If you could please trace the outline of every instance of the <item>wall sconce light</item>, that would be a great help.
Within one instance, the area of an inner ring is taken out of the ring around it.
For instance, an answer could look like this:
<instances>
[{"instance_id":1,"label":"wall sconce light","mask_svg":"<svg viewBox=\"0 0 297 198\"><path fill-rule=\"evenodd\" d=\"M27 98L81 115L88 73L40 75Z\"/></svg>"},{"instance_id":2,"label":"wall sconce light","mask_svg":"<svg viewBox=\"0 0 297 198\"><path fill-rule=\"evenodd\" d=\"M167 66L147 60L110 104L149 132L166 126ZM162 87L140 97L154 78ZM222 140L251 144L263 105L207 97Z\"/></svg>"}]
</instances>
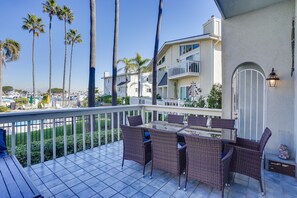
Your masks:
<instances>
[{"instance_id":1,"label":"wall sconce light","mask_svg":"<svg viewBox=\"0 0 297 198\"><path fill-rule=\"evenodd\" d=\"M276 83L279 79L279 78L276 74L274 70L274 68L272 68L272 70L268 77L266 79L268 83L268 86L271 87L276 87Z\"/></svg>"}]
</instances>

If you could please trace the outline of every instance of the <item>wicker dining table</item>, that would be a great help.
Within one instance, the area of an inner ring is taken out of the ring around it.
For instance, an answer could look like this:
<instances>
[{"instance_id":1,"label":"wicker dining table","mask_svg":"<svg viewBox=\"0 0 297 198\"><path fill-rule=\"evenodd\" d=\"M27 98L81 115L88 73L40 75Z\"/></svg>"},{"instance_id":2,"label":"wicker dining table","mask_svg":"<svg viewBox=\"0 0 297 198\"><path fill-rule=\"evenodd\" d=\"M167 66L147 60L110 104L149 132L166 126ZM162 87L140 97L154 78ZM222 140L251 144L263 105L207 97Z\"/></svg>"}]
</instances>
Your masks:
<instances>
[{"instance_id":1,"label":"wicker dining table","mask_svg":"<svg viewBox=\"0 0 297 198\"><path fill-rule=\"evenodd\" d=\"M191 126L187 126L177 132L181 135L186 134L191 134L201 136L203 137L216 138L220 139L227 143L236 143L237 134L237 130L235 129L231 129L213 128L205 127Z\"/></svg>"},{"instance_id":2,"label":"wicker dining table","mask_svg":"<svg viewBox=\"0 0 297 198\"><path fill-rule=\"evenodd\" d=\"M169 123L165 121L154 121L152 122L140 125L137 126L140 127L147 129L157 129L164 130L172 132L178 132L182 130L188 126L180 124L173 123Z\"/></svg>"}]
</instances>

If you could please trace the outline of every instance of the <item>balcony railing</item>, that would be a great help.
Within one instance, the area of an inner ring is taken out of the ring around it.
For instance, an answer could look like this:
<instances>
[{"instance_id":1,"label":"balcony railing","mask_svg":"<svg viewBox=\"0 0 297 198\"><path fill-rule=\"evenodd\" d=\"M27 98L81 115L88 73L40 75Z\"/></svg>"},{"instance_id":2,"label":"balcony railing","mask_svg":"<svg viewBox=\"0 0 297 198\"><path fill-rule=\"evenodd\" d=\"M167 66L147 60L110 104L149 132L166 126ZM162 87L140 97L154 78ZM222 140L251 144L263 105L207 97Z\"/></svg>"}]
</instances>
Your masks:
<instances>
[{"instance_id":1,"label":"balcony railing","mask_svg":"<svg viewBox=\"0 0 297 198\"><path fill-rule=\"evenodd\" d=\"M177 107L173 106L169 108L166 106L156 105L128 105L130 106L102 107L52 110L32 111L27 111L7 113L0 114L0 128L6 129L6 139L9 153L16 156L23 166L27 166L53 159L73 153L117 141L122 139L120 124L127 124L127 116L136 115L142 115L143 121L148 122L152 121L152 115L153 111L158 111L158 120L166 120L167 113L176 113L185 115L186 119L189 114L211 117L221 117L221 110L213 109L203 109L184 107Z\"/></svg>"},{"instance_id":2,"label":"balcony railing","mask_svg":"<svg viewBox=\"0 0 297 198\"><path fill-rule=\"evenodd\" d=\"M200 71L200 61L186 61L182 62L177 66L170 68L169 67L168 74L169 79L173 79L180 78L188 76L198 76Z\"/></svg>"}]
</instances>

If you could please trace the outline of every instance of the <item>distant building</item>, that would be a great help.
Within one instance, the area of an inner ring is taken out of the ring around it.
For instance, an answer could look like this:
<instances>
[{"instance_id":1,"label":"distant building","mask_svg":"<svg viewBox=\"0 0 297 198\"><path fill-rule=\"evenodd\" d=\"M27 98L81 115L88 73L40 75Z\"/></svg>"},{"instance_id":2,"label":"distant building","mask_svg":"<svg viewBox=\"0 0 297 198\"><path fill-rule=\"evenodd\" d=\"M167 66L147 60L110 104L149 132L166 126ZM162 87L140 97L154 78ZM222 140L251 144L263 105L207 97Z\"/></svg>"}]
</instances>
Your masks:
<instances>
[{"instance_id":1,"label":"distant building","mask_svg":"<svg viewBox=\"0 0 297 198\"><path fill-rule=\"evenodd\" d=\"M221 20L213 16L203 25L203 33L204 34L165 42L158 53L157 78L157 92L161 97L163 99L179 99L183 100L189 98L191 86L194 83L201 93L199 94L205 96L209 94L213 84L217 83L221 83L222 66L221 61ZM152 62L150 62L149 67L152 67Z\"/></svg>"},{"instance_id":2,"label":"distant building","mask_svg":"<svg viewBox=\"0 0 297 198\"><path fill-rule=\"evenodd\" d=\"M133 97L137 97L138 95L138 74L136 73L129 73L128 75L127 84L126 81L126 74L119 74L117 77L117 93L118 97L126 97L126 83L128 87L127 92L127 96ZM152 91L152 78L151 73L143 73L141 74L140 85L140 96L143 97L151 97ZM104 77L102 78L104 81L104 95L111 95L112 93L112 77L109 72L104 72Z\"/></svg>"}]
</instances>

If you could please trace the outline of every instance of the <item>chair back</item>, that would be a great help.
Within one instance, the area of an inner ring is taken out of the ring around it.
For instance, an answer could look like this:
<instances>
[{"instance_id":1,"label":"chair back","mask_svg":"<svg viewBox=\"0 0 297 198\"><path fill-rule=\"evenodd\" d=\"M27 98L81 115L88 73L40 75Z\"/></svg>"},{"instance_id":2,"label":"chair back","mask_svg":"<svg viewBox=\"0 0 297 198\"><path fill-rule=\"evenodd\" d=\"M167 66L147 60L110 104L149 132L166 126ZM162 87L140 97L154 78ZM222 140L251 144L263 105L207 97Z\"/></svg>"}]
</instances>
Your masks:
<instances>
[{"instance_id":1,"label":"chair back","mask_svg":"<svg viewBox=\"0 0 297 198\"><path fill-rule=\"evenodd\" d=\"M213 118L211 121L211 127L214 128L232 129L234 129L235 120L233 119L225 119L217 118Z\"/></svg>"},{"instance_id":2,"label":"chair back","mask_svg":"<svg viewBox=\"0 0 297 198\"><path fill-rule=\"evenodd\" d=\"M222 141L219 139L202 137L197 135L189 134L184 135L187 147L187 165L188 177L192 178L211 185L214 187L221 188L223 184L222 185L223 177L223 173L221 168L222 162L221 158L222 146Z\"/></svg>"},{"instance_id":3,"label":"chair back","mask_svg":"<svg viewBox=\"0 0 297 198\"><path fill-rule=\"evenodd\" d=\"M205 127L207 126L207 119L209 118L205 117L198 117L191 115L188 117L188 125L196 126L200 126Z\"/></svg>"},{"instance_id":4,"label":"chair back","mask_svg":"<svg viewBox=\"0 0 297 198\"><path fill-rule=\"evenodd\" d=\"M142 125L143 124L142 117L139 115L135 116L132 116L128 117L128 121L130 126L135 126Z\"/></svg>"},{"instance_id":5,"label":"chair back","mask_svg":"<svg viewBox=\"0 0 297 198\"><path fill-rule=\"evenodd\" d=\"M124 151L125 159L129 159L134 160L138 162L142 162L144 157L144 131L142 128L138 127L122 125L121 126L123 137Z\"/></svg>"},{"instance_id":6,"label":"chair back","mask_svg":"<svg viewBox=\"0 0 297 198\"><path fill-rule=\"evenodd\" d=\"M6 151L7 150L6 141L6 130L2 129L0 129L0 151Z\"/></svg>"},{"instance_id":7,"label":"chair back","mask_svg":"<svg viewBox=\"0 0 297 198\"><path fill-rule=\"evenodd\" d=\"M150 135L151 135L152 145L152 156L154 168L158 168L172 173L174 174L178 174L179 173L178 158L177 136L177 132L171 132L163 130L151 129L149 129Z\"/></svg>"},{"instance_id":8,"label":"chair back","mask_svg":"<svg viewBox=\"0 0 297 198\"><path fill-rule=\"evenodd\" d=\"M183 124L184 118L184 117L185 116L181 115L168 114L168 123L172 123Z\"/></svg>"},{"instance_id":9,"label":"chair back","mask_svg":"<svg viewBox=\"0 0 297 198\"><path fill-rule=\"evenodd\" d=\"M272 134L271 130L267 127L266 127L263 134L262 134L259 144L259 151L262 153L265 147L267 142Z\"/></svg>"}]
</instances>

